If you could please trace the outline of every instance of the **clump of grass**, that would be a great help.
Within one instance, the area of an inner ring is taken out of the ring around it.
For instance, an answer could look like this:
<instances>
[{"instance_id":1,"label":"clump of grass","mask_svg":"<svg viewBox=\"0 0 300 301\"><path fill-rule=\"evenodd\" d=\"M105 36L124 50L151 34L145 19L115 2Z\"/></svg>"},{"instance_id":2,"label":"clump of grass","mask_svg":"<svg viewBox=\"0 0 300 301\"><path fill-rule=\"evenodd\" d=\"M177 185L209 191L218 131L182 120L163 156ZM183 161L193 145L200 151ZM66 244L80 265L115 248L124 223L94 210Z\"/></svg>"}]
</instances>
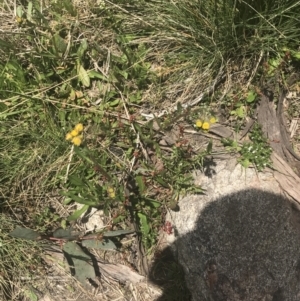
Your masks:
<instances>
[{"instance_id":1,"label":"clump of grass","mask_svg":"<svg viewBox=\"0 0 300 301\"><path fill-rule=\"evenodd\" d=\"M10 237L9 234L15 227L17 225L16 221L2 214L0 216L1 229L0 234L0 250L1 268L0 283L1 291L0 296L2 300L18 300L20 297L20 291L16 288L21 287L21 277L25 278L29 278L37 273L41 273L42 261L40 255L42 250L40 246L34 242L30 241L24 241Z\"/></svg>"},{"instance_id":2,"label":"clump of grass","mask_svg":"<svg viewBox=\"0 0 300 301\"><path fill-rule=\"evenodd\" d=\"M141 19L123 21L124 27L130 32L135 32L137 36L136 42L142 39L146 40L152 51L147 55L158 62L162 80L167 82L166 92L171 98L185 102L195 98L209 86L214 78L218 76L220 68L226 73L231 74L233 67L236 73L240 68L240 77L249 77L258 59L269 55L276 56L286 45L290 45L295 50L299 25L299 21L295 16L295 12L299 6L298 1L268 1L260 2L231 0L221 1L165 1L157 3L147 2L143 3L142 15ZM140 11L138 6L135 11L138 16ZM124 4L124 9L128 8ZM157 18L152 18L153 14ZM130 43L134 44L134 40Z\"/></svg>"}]
</instances>

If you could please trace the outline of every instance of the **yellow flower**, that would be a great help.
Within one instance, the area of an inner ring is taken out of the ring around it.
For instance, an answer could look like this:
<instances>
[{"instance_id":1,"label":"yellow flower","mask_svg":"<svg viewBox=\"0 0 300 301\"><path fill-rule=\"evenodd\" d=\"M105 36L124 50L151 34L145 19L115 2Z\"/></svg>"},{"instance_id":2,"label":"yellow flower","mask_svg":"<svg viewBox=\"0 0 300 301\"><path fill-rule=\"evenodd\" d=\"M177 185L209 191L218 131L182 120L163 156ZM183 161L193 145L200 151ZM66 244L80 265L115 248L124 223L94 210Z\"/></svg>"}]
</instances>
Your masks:
<instances>
[{"instance_id":1,"label":"yellow flower","mask_svg":"<svg viewBox=\"0 0 300 301\"><path fill-rule=\"evenodd\" d=\"M196 120L196 124L195 122L196 127L201 128L203 123L202 122L201 120Z\"/></svg>"},{"instance_id":2,"label":"yellow flower","mask_svg":"<svg viewBox=\"0 0 300 301\"><path fill-rule=\"evenodd\" d=\"M16 22L20 24L21 22L22 24L23 19L21 17L17 16L16 17Z\"/></svg>"},{"instance_id":3,"label":"yellow flower","mask_svg":"<svg viewBox=\"0 0 300 301\"><path fill-rule=\"evenodd\" d=\"M82 140L78 135L76 138L75 136L72 140L72 143L77 146L80 146L82 142Z\"/></svg>"},{"instance_id":4,"label":"yellow flower","mask_svg":"<svg viewBox=\"0 0 300 301\"><path fill-rule=\"evenodd\" d=\"M217 119L215 117L211 117L209 121L212 125L213 124L216 123Z\"/></svg>"},{"instance_id":5,"label":"yellow flower","mask_svg":"<svg viewBox=\"0 0 300 301\"><path fill-rule=\"evenodd\" d=\"M79 133L83 131L83 124L82 123L78 123L75 127L74 129L79 132Z\"/></svg>"},{"instance_id":6,"label":"yellow flower","mask_svg":"<svg viewBox=\"0 0 300 301\"><path fill-rule=\"evenodd\" d=\"M110 186L107 190L108 194L110 198L115 198L115 192L113 188L111 187Z\"/></svg>"},{"instance_id":7,"label":"yellow flower","mask_svg":"<svg viewBox=\"0 0 300 301\"><path fill-rule=\"evenodd\" d=\"M204 122L202 125L202 129L207 130L209 129L210 125L208 122Z\"/></svg>"},{"instance_id":8,"label":"yellow flower","mask_svg":"<svg viewBox=\"0 0 300 301\"><path fill-rule=\"evenodd\" d=\"M68 134L67 132L65 139L68 141L70 141L73 137L70 132Z\"/></svg>"},{"instance_id":9,"label":"yellow flower","mask_svg":"<svg viewBox=\"0 0 300 301\"><path fill-rule=\"evenodd\" d=\"M75 129L70 132L70 133L72 136L73 137L79 136L77 135L79 134L78 130Z\"/></svg>"}]
</instances>

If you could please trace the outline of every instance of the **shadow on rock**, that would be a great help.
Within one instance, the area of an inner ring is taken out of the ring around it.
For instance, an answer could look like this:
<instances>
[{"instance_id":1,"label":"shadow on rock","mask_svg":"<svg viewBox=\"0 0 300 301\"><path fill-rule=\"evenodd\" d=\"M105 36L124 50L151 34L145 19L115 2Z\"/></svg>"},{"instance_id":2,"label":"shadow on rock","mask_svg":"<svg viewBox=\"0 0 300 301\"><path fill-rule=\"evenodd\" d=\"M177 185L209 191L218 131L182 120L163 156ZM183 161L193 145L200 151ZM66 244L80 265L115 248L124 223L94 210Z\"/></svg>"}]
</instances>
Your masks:
<instances>
[{"instance_id":1,"label":"shadow on rock","mask_svg":"<svg viewBox=\"0 0 300 301\"><path fill-rule=\"evenodd\" d=\"M158 300L233 301L251 301L255 300L270 301L285 301L300 300L300 231L299 212L293 209L290 203L281 196L258 190L249 189L228 195L209 203L199 214L198 221L194 230L178 238L170 248L164 251L154 264L151 273L151 280L163 288L164 294ZM185 282L183 279L180 265L182 265L185 277ZM201 195L198 201L201 202Z\"/></svg>"}]
</instances>

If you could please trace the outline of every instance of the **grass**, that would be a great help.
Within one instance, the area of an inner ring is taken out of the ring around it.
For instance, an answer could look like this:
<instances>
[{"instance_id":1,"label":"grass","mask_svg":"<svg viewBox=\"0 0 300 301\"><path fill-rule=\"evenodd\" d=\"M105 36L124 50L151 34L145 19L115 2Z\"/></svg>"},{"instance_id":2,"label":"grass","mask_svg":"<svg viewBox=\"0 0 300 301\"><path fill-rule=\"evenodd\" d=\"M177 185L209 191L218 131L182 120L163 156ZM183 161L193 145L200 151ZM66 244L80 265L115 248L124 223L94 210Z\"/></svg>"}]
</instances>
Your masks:
<instances>
[{"instance_id":1,"label":"grass","mask_svg":"<svg viewBox=\"0 0 300 301\"><path fill-rule=\"evenodd\" d=\"M259 82L275 75L263 69L263 62L276 71L283 60L286 65L280 72L285 73L298 59L299 32L298 1L267 1L263 3L248 1L115 1L85 2L67 0L39 2L34 0L25 5L20 3L15 6L5 1L0 1L1 24L0 55L0 123L0 163L1 219L10 225L9 230L0 233L0 240L7 243L3 256L15 263L21 263L22 242L8 239L7 234L14 225L22 225L39 231L50 232L61 226L67 226L91 207L102 208L114 229L123 228L130 222L138 227L144 247L150 253L155 250L158 232L163 224L166 211L177 207L177 201L182 194L202 192L193 184L192 171L201 168L205 159L214 149L210 142L195 153L182 131L171 144L162 145L163 135L183 124L192 127L199 121L203 123L223 110L226 117L240 127L256 105L256 88ZM80 122L84 127L80 145L75 146L64 138ZM148 122L142 117L142 113L159 113L167 107L177 110ZM16 278L29 268L25 264L18 270L4 272L3 279ZM247 164L253 163L247 153L248 145L241 149ZM198 105L189 109L183 105L199 98ZM86 206L79 211L71 208L75 201ZM287 50L291 52L292 58L284 61ZM9 265L1 259L0 270ZM259 163L263 165L269 159L264 157ZM198 130L205 133L201 126Z\"/></svg>"}]
</instances>

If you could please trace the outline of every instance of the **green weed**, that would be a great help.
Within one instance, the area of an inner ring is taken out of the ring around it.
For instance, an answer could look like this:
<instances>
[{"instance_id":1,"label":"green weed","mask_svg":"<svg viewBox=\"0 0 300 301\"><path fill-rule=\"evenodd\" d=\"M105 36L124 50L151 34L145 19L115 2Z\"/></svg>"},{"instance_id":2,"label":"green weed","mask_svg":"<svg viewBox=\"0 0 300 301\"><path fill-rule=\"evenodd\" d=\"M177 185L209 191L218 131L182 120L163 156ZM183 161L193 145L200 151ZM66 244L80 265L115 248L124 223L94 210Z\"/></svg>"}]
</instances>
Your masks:
<instances>
[{"instance_id":1,"label":"green weed","mask_svg":"<svg viewBox=\"0 0 300 301\"><path fill-rule=\"evenodd\" d=\"M240 145L235 141L231 139L223 139L222 141L224 146L230 151L236 152L240 154L238 160L243 167L248 168L252 163L256 167L258 171L262 171L265 167L271 167L271 161L270 157L272 153L272 150L268 142L261 129L260 125L255 124L252 129L249 135L251 142L244 142Z\"/></svg>"}]
</instances>

